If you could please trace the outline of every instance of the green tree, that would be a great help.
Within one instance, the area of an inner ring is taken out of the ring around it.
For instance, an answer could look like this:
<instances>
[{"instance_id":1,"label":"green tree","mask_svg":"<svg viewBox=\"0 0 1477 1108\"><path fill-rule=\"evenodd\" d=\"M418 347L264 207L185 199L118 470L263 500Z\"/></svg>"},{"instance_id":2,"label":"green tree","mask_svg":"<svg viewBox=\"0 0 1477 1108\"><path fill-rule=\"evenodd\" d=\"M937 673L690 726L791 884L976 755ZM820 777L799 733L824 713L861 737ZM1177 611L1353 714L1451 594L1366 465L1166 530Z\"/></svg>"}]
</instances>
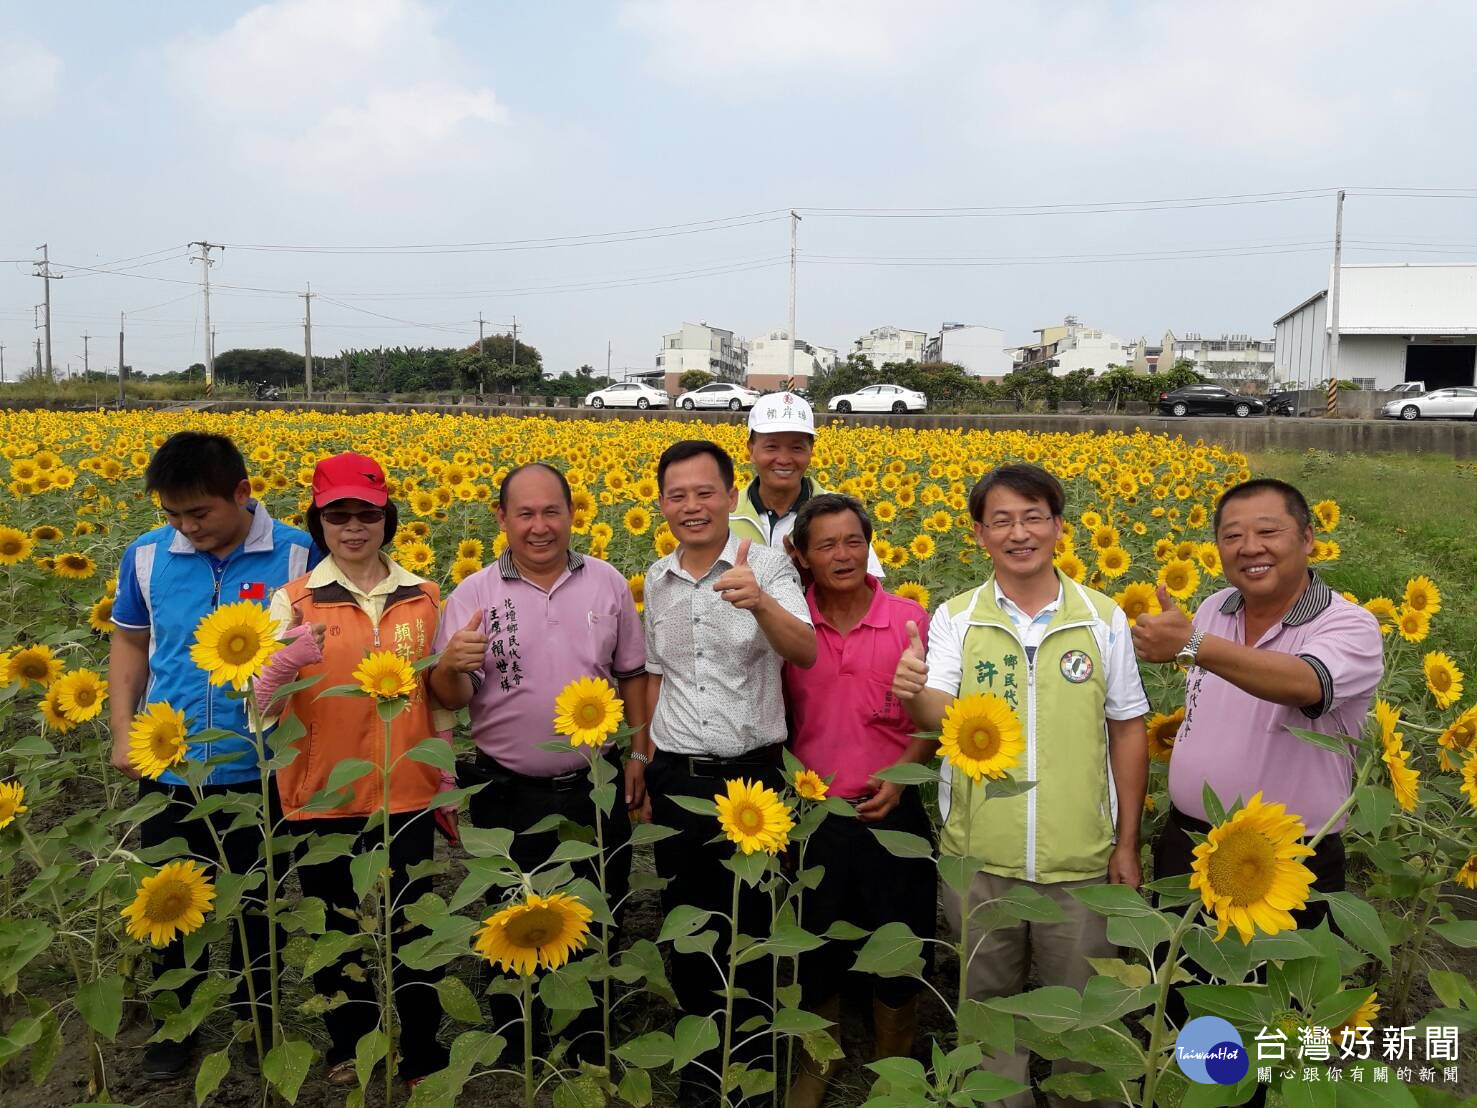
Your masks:
<instances>
[{"instance_id":1,"label":"green tree","mask_svg":"<svg viewBox=\"0 0 1477 1108\"><path fill-rule=\"evenodd\" d=\"M679 388L683 391L691 391L702 387L718 379L714 374L699 369L685 371L679 378Z\"/></svg>"}]
</instances>

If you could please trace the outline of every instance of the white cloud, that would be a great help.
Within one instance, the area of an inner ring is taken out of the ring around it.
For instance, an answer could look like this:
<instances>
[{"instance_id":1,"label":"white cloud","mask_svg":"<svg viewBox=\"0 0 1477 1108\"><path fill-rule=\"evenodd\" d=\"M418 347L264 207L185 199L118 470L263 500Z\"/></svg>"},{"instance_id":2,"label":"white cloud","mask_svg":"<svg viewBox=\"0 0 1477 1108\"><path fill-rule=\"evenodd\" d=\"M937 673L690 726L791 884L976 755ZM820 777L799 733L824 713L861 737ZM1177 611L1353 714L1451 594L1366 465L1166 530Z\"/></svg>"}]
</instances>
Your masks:
<instances>
[{"instance_id":1,"label":"white cloud","mask_svg":"<svg viewBox=\"0 0 1477 1108\"><path fill-rule=\"evenodd\" d=\"M43 45L24 36L0 37L0 118L37 114L49 106L54 98L62 68L61 59Z\"/></svg>"},{"instance_id":2,"label":"white cloud","mask_svg":"<svg viewBox=\"0 0 1477 1108\"><path fill-rule=\"evenodd\" d=\"M226 128L232 146L253 163L279 171L287 167L334 179L351 167L377 175L423 171L428 163L459 169L483 162L510 116L492 89L474 80L451 40L440 32L430 11L418 0L276 0L253 9L217 35L191 37L173 44L172 59L181 94L215 125Z\"/></svg>"}]
</instances>

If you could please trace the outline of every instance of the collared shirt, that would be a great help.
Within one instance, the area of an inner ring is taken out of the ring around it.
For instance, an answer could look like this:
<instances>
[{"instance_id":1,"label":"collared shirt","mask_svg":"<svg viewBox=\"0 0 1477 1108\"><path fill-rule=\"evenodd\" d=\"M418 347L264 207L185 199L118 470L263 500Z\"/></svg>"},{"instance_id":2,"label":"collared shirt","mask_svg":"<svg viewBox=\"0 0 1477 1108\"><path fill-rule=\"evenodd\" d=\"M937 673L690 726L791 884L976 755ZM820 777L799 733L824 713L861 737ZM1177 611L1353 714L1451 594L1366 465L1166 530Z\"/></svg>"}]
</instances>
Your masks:
<instances>
[{"instance_id":1,"label":"collared shirt","mask_svg":"<svg viewBox=\"0 0 1477 1108\"><path fill-rule=\"evenodd\" d=\"M650 733L657 748L668 753L732 757L783 741L786 735L780 656L772 648L752 613L735 607L713 590L714 581L734 565L739 541L731 532L721 555L700 579L695 580L680 565L681 548L656 562L646 574L645 604L647 671L663 677ZM762 591L777 601L787 612L809 625L811 619L796 569L784 552L755 544L749 549L748 562Z\"/></svg>"},{"instance_id":2,"label":"collared shirt","mask_svg":"<svg viewBox=\"0 0 1477 1108\"><path fill-rule=\"evenodd\" d=\"M1301 817L1310 835L1318 831L1350 793L1353 762L1351 755L1331 752L1301 740L1286 729L1296 727L1328 735L1358 735L1383 672L1382 638L1375 616L1336 594L1311 570L1308 586L1288 614L1251 646L1302 657L1316 672L1323 691L1319 703L1299 709L1262 700L1196 665L1187 673L1186 714L1175 743L1169 771L1169 795L1176 809L1204 821L1203 788L1208 782L1225 808L1260 791L1265 802L1282 802L1289 812ZM1210 595L1195 614L1194 628L1245 646L1244 597L1234 588Z\"/></svg>"},{"instance_id":3,"label":"collared shirt","mask_svg":"<svg viewBox=\"0 0 1477 1108\"><path fill-rule=\"evenodd\" d=\"M506 551L497 562L467 577L447 598L436 640L437 652L480 610L490 645L482 671L472 674L474 693L470 703L471 735L477 747L508 769L527 776L550 777L577 770L588 763L582 751L554 752L539 749L540 744L562 738L553 731L556 697L571 682L582 677L602 678L612 683L644 673L644 648L640 623L626 579L609 563L570 551L564 571L547 591L522 577Z\"/></svg>"},{"instance_id":4,"label":"collared shirt","mask_svg":"<svg viewBox=\"0 0 1477 1108\"><path fill-rule=\"evenodd\" d=\"M784 551L785 540L792 533L800 508L811 498L826 492L807 476L802 477L798 497L785 513L778 513L769 508L763 500L760 488L760 479L756 476L749 483L743 495L753 510L752 514L745 512L735 516L753 524L765 545ZM885 578L885 571L874 549L869 544L867 572L880 581Z\"/></svg>"},{"instance_id":5,"label":"collared shirt","mask_svg":"<svg viewBox=\"0 0 1477 1108\"><path fill-rule=\"evenodd\" d=\"M888 593L870 575L867 582L873 598L863 619L845 635L827 621L821 611L813 584L805 595L817 637L817 662L808 670L786 663L783 668L784 685L792 722L792 751L803 764L823 777L833 776L830 794L854 799L867 793L870 776L897 761L909 745L914 728L891 688L897 662L910 643L905 624L913 620L926 641L929 617L917 602Z\"/></svg>"}]
</instances>

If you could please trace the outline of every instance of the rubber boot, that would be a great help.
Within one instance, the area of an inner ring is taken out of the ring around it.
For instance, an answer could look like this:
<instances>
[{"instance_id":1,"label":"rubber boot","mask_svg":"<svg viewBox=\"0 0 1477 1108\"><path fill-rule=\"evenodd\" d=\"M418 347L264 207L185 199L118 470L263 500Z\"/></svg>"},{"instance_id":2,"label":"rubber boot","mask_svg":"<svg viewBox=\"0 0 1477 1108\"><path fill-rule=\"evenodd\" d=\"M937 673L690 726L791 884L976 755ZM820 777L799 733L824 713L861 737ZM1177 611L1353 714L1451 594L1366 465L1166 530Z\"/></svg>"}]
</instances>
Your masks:
<instances>
[{"instance_id":1,"label":"rubber boot","mask_svg":"<svg viewBox=\"0 0 1477 1108\"><path fill-rule=\"evenodd\" d=\"M838 1065L836 1061L820 1064L816 1062L802 1048L800 1052L799 1071L790 1088L788 1103L789 1108L820 1108L825 1099L830 1080ZM840 998L837 994L813 1008L815 1013L832 1022L831 1034L839 1041L840 1029Z\"/></svg>"},{"instance_id":2,"label":"rubber boot","mask_svg":"<svg viewBox=\"0 0 1477 1108\"><path fill-rule=\"evenodd\" d=\"M875 1059L895 1056L909 1057L912 1053L918 1024L918 1001L916 995L898 1008L892 1008L875 999L873 1003L874 1035Z\"/></svg>"}]
</instances>

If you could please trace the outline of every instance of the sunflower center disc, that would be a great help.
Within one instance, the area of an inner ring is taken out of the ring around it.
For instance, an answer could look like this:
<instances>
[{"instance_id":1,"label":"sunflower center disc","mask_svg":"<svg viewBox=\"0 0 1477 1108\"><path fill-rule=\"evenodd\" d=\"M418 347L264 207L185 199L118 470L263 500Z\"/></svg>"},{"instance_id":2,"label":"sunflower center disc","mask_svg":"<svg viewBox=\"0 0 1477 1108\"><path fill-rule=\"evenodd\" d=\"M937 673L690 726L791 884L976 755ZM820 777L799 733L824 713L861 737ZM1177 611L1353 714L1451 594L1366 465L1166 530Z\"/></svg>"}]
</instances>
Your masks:
<instances>
[{"instance_id":1,"label":"sunflower center disc","mask_svg":"<svg viewBox=\"0 0 1477 1108\"><path fill-rule=\"evenodd\" d=\"M762 824L762 819L758 811L751 807L746 807L739 812L738 821L744 828L751 831L759 828Z\"/></svg>"},{"instance_id":2,"label":"sunflower center disc","mask_svg":"<svg viewBox=\"0 0 1477 1108\"><path fill-rule=\"evenodd\" d=\"M1274 845L1265 835L1254 831L1233 831L1220 841L1210 863L1209 869L1212 886L1217 893L1231 897L1233 904L1241 906L1261 900L1271 887L1276 875L1276 859Z\"/></svg>"},{"instance_id":3,"label":"sunflower center disc","mask_svg":"<svg viewBox=\"0 0 1477 1108\"><path fill-rule=\"evenodd\" d=\"M556 913L540 908L522 914L519 918L509 925L509 936L515 944L525 947L541 947L559 934L561 927L561 919Z\"/></svg>"},{"instance_id":4,"label":"sunflower center disc","mask_svg":"<svg viewBox=\"0 0 1477 1108\"><path fill-rule=\"evenodd\" d=\"M230 634L223 640L220 652L223 659L228 663L234 665L243 664L251 659L256 653L257 644L255 636L243 631L238 631Z\"/></svg>"},{"instance_id":5,"label":"sunflower center disc","mask_svg":"<svg viewBox=\"0 0 1477 1108\"><path fill-rule=\"evenodd\" d=\"M999 750L1000 736L996 729L987 725L979 725L961 735L960 747L972 758L982 760L993 758Z\"/></svg>"},{"instance_id":6,"label":"sunflower center disc","mask_svg":"<svg viewBox=\"0 0 1477 1108\"><path fill-rule=\"evenodd\" d=\"M579 709L578 716L581 723L587 727L593 726L600 721L602 714L600 706L592 702L584 703Z\"/></svg>"},{"instance_id":7,"label":"sunflower center disc","mask_svg":"<svg viewBox=\"0 0 1477 1108\"><path fill-rule=\"evenodd\" d=\"M175 882L155 891L148 903L147 917L153 922L170 923L178 921L192 903L191 891L180 883Z\"/></svg>"}]
</instances>

